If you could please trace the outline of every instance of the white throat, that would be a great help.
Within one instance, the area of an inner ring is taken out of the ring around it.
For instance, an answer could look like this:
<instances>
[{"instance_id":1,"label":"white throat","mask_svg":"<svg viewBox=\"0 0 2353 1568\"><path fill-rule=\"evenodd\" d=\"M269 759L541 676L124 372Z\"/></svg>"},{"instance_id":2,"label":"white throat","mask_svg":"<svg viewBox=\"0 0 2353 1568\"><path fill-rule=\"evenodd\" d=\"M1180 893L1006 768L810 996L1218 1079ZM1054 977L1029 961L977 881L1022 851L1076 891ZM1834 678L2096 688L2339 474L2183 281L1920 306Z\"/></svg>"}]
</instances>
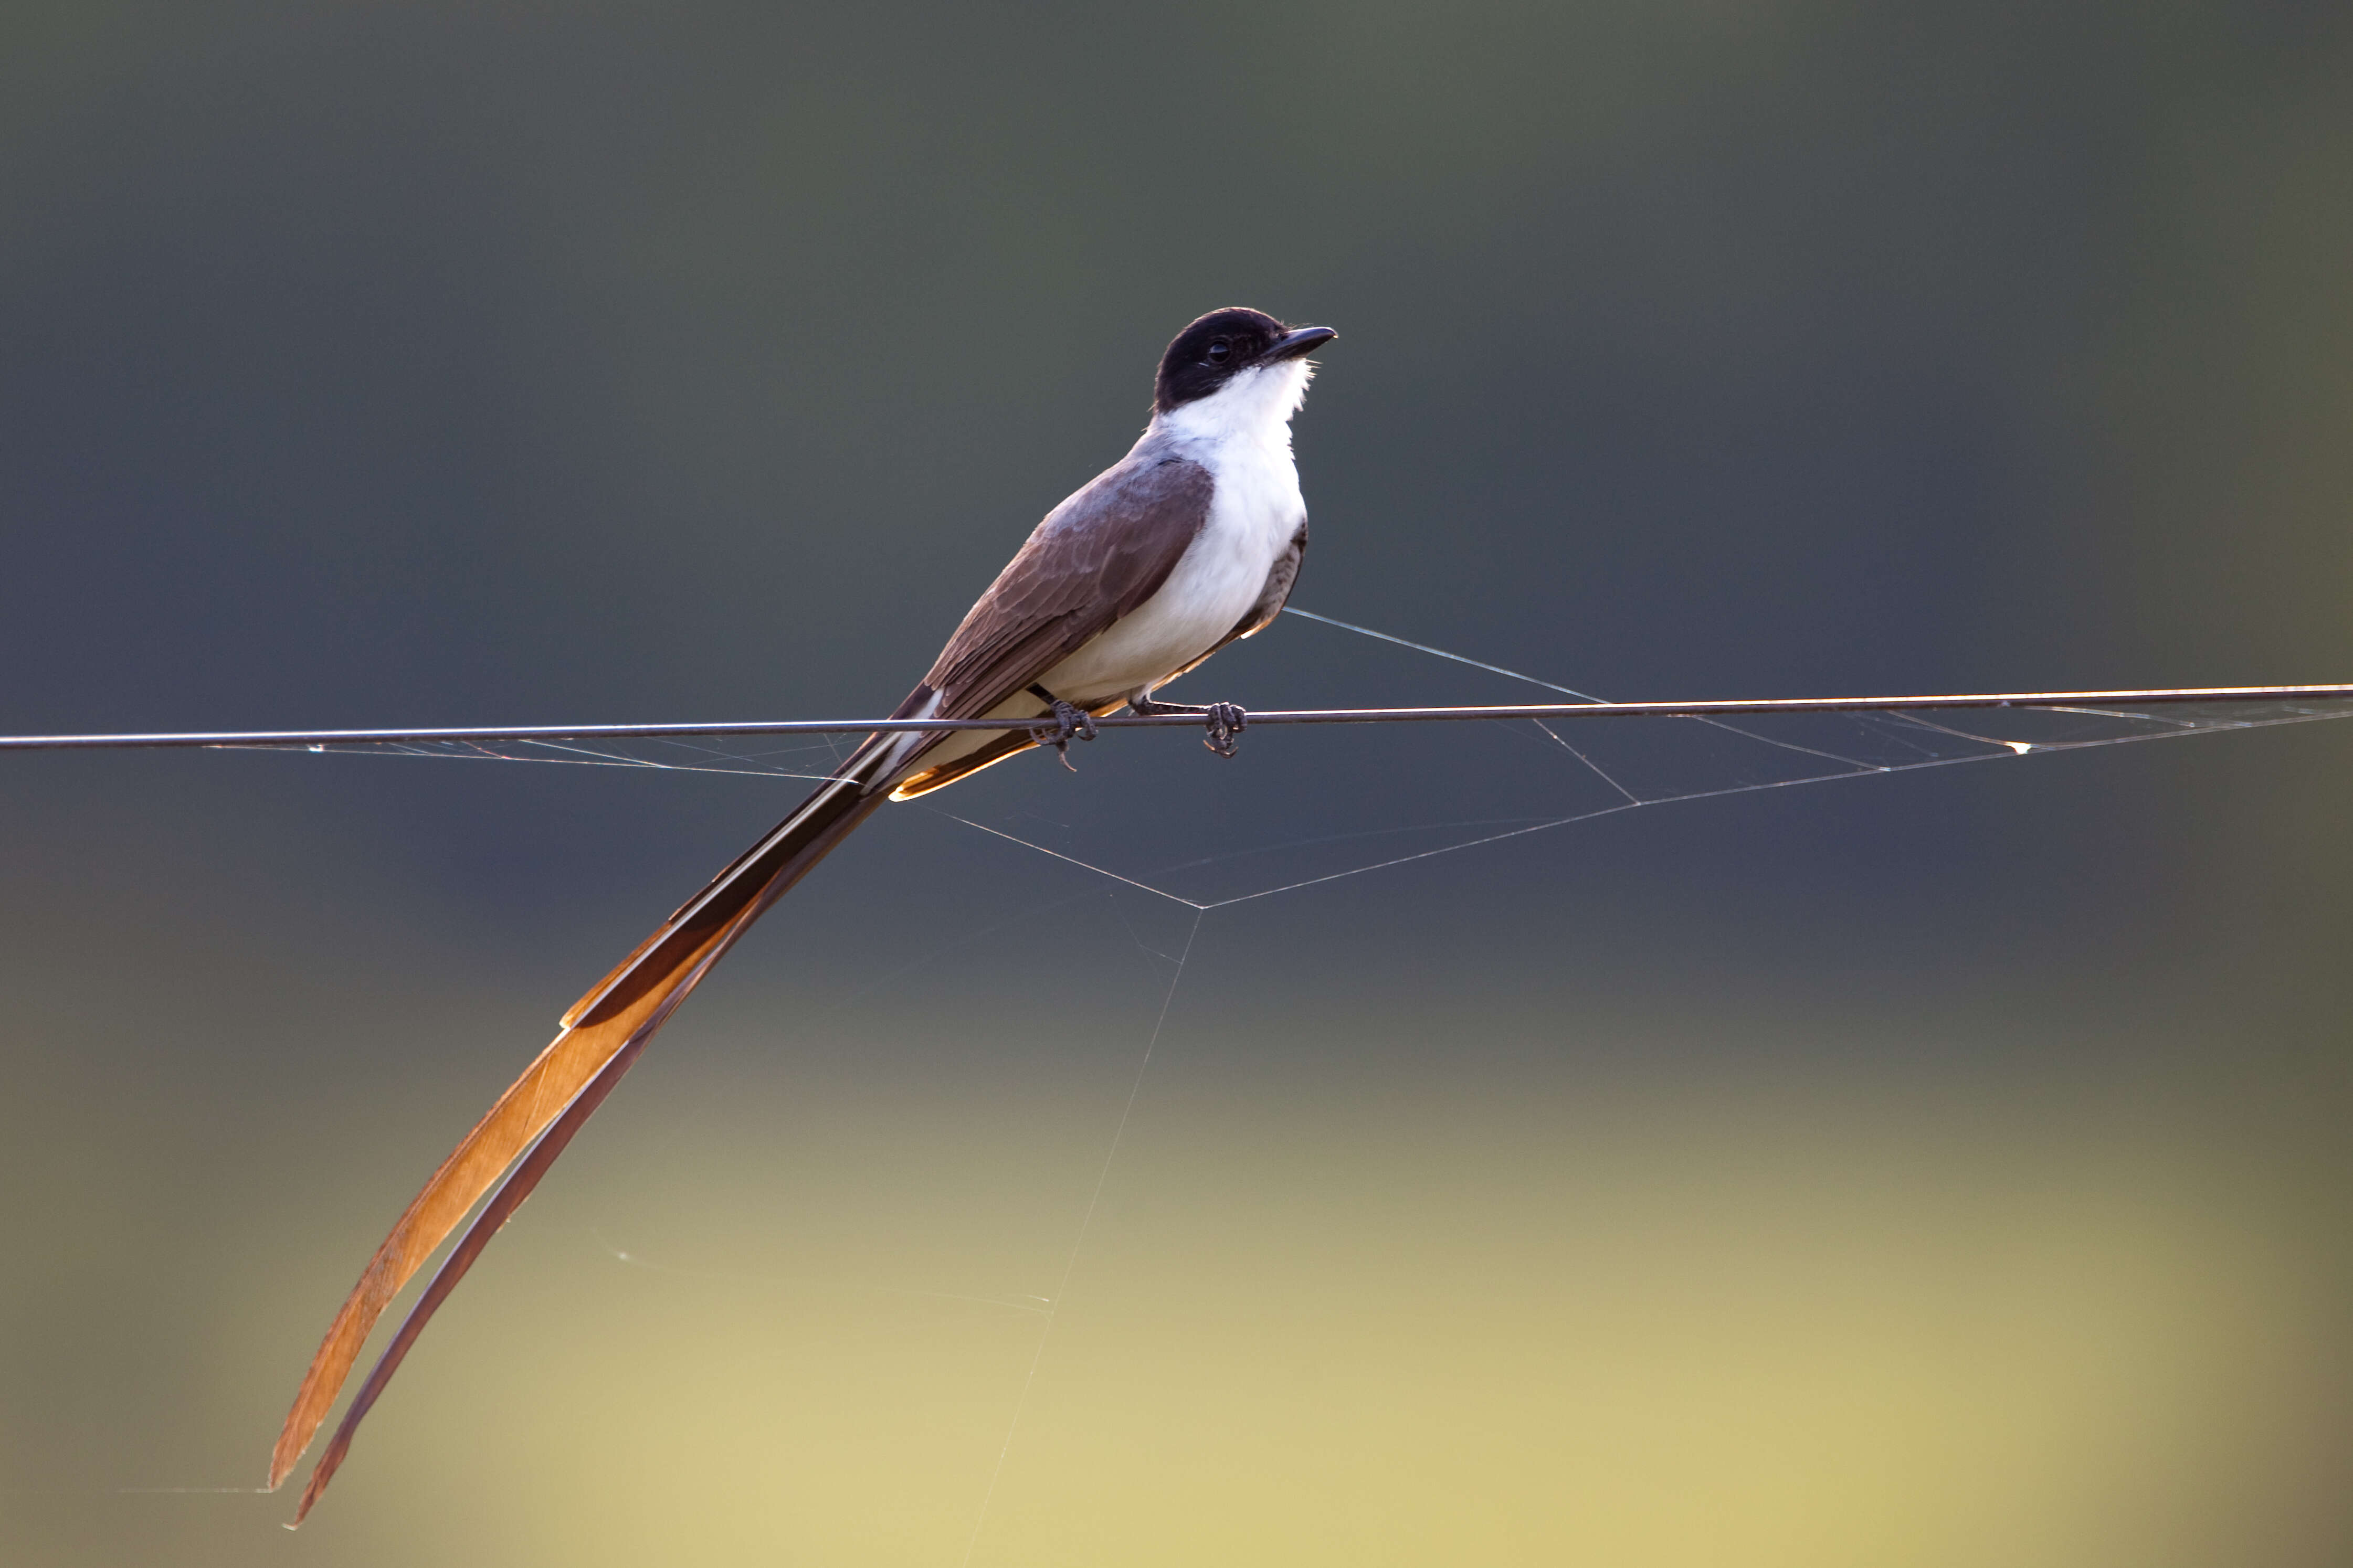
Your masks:
<instances>
[{"instance_id":1,"label":"white throat","mask_svg":"<svg viewBox=\"0 0 2353 1568\"><path fill-rule=\"evenodd\" d=\"M1166 414L1155 414L1152 427L1181 440L1221 445L1238 438L1252 445L1273 446L1288 453L1290 420L1302 405L1314 370L1305 360L1293 358L1238 374L1215 394L1186 404Z\"/></svg>"}]
</instances>

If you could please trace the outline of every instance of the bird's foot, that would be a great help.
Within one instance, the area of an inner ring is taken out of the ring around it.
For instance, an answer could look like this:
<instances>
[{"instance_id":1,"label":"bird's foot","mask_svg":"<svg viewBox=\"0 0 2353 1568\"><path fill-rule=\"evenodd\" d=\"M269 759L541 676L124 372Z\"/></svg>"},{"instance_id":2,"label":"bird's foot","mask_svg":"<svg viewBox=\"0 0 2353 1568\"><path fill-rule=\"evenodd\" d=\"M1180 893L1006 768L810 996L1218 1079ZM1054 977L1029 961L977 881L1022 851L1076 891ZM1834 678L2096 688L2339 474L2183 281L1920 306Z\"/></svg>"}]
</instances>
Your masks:
<instances>
[{"instance_id":1,"label":"bird's foot","mask_svg":"<svg viewBox=\"0 0 2353 1568\"><path fill-rule=\"evenodd\" d=\"M1231 758L1238 752L1238 736L1247 724L1247 712L1239 705L1222 702L1203 706L1158 702L1145 693L1129 698L1128 705L1131 711L1145 716L1176 715L1200 715L1206 724L1205 746L1221 757Z\"/></svg>"},{"instance_id":2,"label":"bird's foot","mask_svg":"<svg viewBox=\"0 0 2353 1568\"><path fill-rule=\"evenodd\" d=\"M1099 732L1092 714L1065 700L1057 699L1052 705L1053 728L1039 727L1031 731L1038 745L1054 747L1067 770L1077 771L1068 756L1068 744L1073 739L1092 742Z\"/></svg>"},{"instance_id":3,"label":"bird's foot","mask_svg":"<svg viewBox=\"0 0 2353 1568\"><path fill-rule=\"evenodd\" d=\"M1205 720L1207 732L1204 739L1204 745L1219 756L1229 759L1236 755L1238 749L1238 735L1247 725L1247 714L1241 707L1231 703L1219 702L1207 706Z\"/></svg>"}]
</instances>

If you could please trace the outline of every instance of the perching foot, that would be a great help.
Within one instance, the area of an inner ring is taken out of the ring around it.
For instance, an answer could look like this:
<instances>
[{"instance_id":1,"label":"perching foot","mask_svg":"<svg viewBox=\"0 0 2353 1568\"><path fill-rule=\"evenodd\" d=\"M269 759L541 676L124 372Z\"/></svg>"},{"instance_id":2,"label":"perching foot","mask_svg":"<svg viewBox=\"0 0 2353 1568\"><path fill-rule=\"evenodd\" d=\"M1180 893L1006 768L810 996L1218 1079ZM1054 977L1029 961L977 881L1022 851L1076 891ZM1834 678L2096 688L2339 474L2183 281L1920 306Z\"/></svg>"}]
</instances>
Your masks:
<instances>
[{"instance_id":1,"label":"perching foot","mask_svg":"<svg viewBox=\"0 0 2353 1568\"><path fill-rule=\"evenodd\" d=\"M1052 704L1053 729L1040 727L1031 731L1038 744L1055 748L1067 770L1077 772L1068 754L1068 744L1073 739L1090 742L1096 738L1098 731L1092 714L1063 700L1056 699Z\"/></svg>"},{"instance_id":2,"label":"perching foot","mask_svg":"<svg viewBox=\"0 0 2353 1568\"><path fill-rule=\"evenodd\" d=\"M1239 734L1247 725L1247 715L1243 709L1232 703L1220 702L1208 705L1205 710L1206 731L1204 744L1216 754L1229 759L1237 754Z\"/></svg>"},{"instance_id":3,"label":"perching foot","mask_svg":"<svg viewBox=\"0 0 2353 1568\"><path fill-rule=\"evenodd\" d=\"M1237 736L1247 725L1247 714L1240 705L1223 702L1203 706L1164 703L1153 700L1147 691L1132 696L1127 702L1131 712L1148 716L1195 714L1202 716L1206 727L1205 746L1221 757L1232 758L1238 751Z\"/></svg>"}]
</instances>

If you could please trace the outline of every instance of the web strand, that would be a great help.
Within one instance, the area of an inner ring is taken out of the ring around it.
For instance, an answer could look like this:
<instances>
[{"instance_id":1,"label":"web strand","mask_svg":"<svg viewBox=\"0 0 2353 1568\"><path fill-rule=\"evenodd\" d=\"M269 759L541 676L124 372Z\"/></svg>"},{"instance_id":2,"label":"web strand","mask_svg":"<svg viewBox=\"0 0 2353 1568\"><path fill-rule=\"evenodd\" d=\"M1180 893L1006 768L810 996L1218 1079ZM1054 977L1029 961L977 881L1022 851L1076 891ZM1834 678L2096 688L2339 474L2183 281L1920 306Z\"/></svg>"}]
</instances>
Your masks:
<instances>
[{"instance_id":1,"label":"web strand","mask_svg":"<svg viewBox=\"0 0 2353 1568\"><path fill-rule=\"evenodd\" d=\"M1443 649L1286 605L1282 613L1489 672L1591 702L1601 702L1607 700L1574 689Z\"/></svg>"},{"instance_id":2,"label":"web strand","mask_svg":"<svg viewBox=\"0 0 2353 1568\"><path fill-rule=\"evenodd\" d=\"M1197 909L1136 1070L1056 1289L1047 1305L1034 1352L976 1514L962 1563L969 1568L1040 1367L1133 1112L1200 928L1204 912Z\"/></svg>"}]
</instances>

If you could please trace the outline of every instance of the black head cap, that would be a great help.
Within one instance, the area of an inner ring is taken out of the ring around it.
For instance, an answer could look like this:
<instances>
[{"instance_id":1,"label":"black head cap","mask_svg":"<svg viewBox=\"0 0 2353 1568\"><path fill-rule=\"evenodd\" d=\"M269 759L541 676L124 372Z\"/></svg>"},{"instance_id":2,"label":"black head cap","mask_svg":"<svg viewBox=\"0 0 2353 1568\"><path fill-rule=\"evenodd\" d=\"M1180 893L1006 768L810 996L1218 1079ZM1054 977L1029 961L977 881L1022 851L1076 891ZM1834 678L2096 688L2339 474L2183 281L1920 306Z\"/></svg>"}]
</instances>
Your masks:
<instances>
[{"instance_id":1,"label":"black head cap","mask_svg":"<svg viewBox=\"0 0 2353 1568\"><path fill-rule=\"evenodd\" d=\"M1178 333L1163 355L1155 383L1155 412L1163 413L1218 392L1237 374L1302 355L1337 336L1332 329L1318 327L1290 329L1271 315L1247 308L1229 307L1201 316Z\"/></svg>"}]
</instances>

